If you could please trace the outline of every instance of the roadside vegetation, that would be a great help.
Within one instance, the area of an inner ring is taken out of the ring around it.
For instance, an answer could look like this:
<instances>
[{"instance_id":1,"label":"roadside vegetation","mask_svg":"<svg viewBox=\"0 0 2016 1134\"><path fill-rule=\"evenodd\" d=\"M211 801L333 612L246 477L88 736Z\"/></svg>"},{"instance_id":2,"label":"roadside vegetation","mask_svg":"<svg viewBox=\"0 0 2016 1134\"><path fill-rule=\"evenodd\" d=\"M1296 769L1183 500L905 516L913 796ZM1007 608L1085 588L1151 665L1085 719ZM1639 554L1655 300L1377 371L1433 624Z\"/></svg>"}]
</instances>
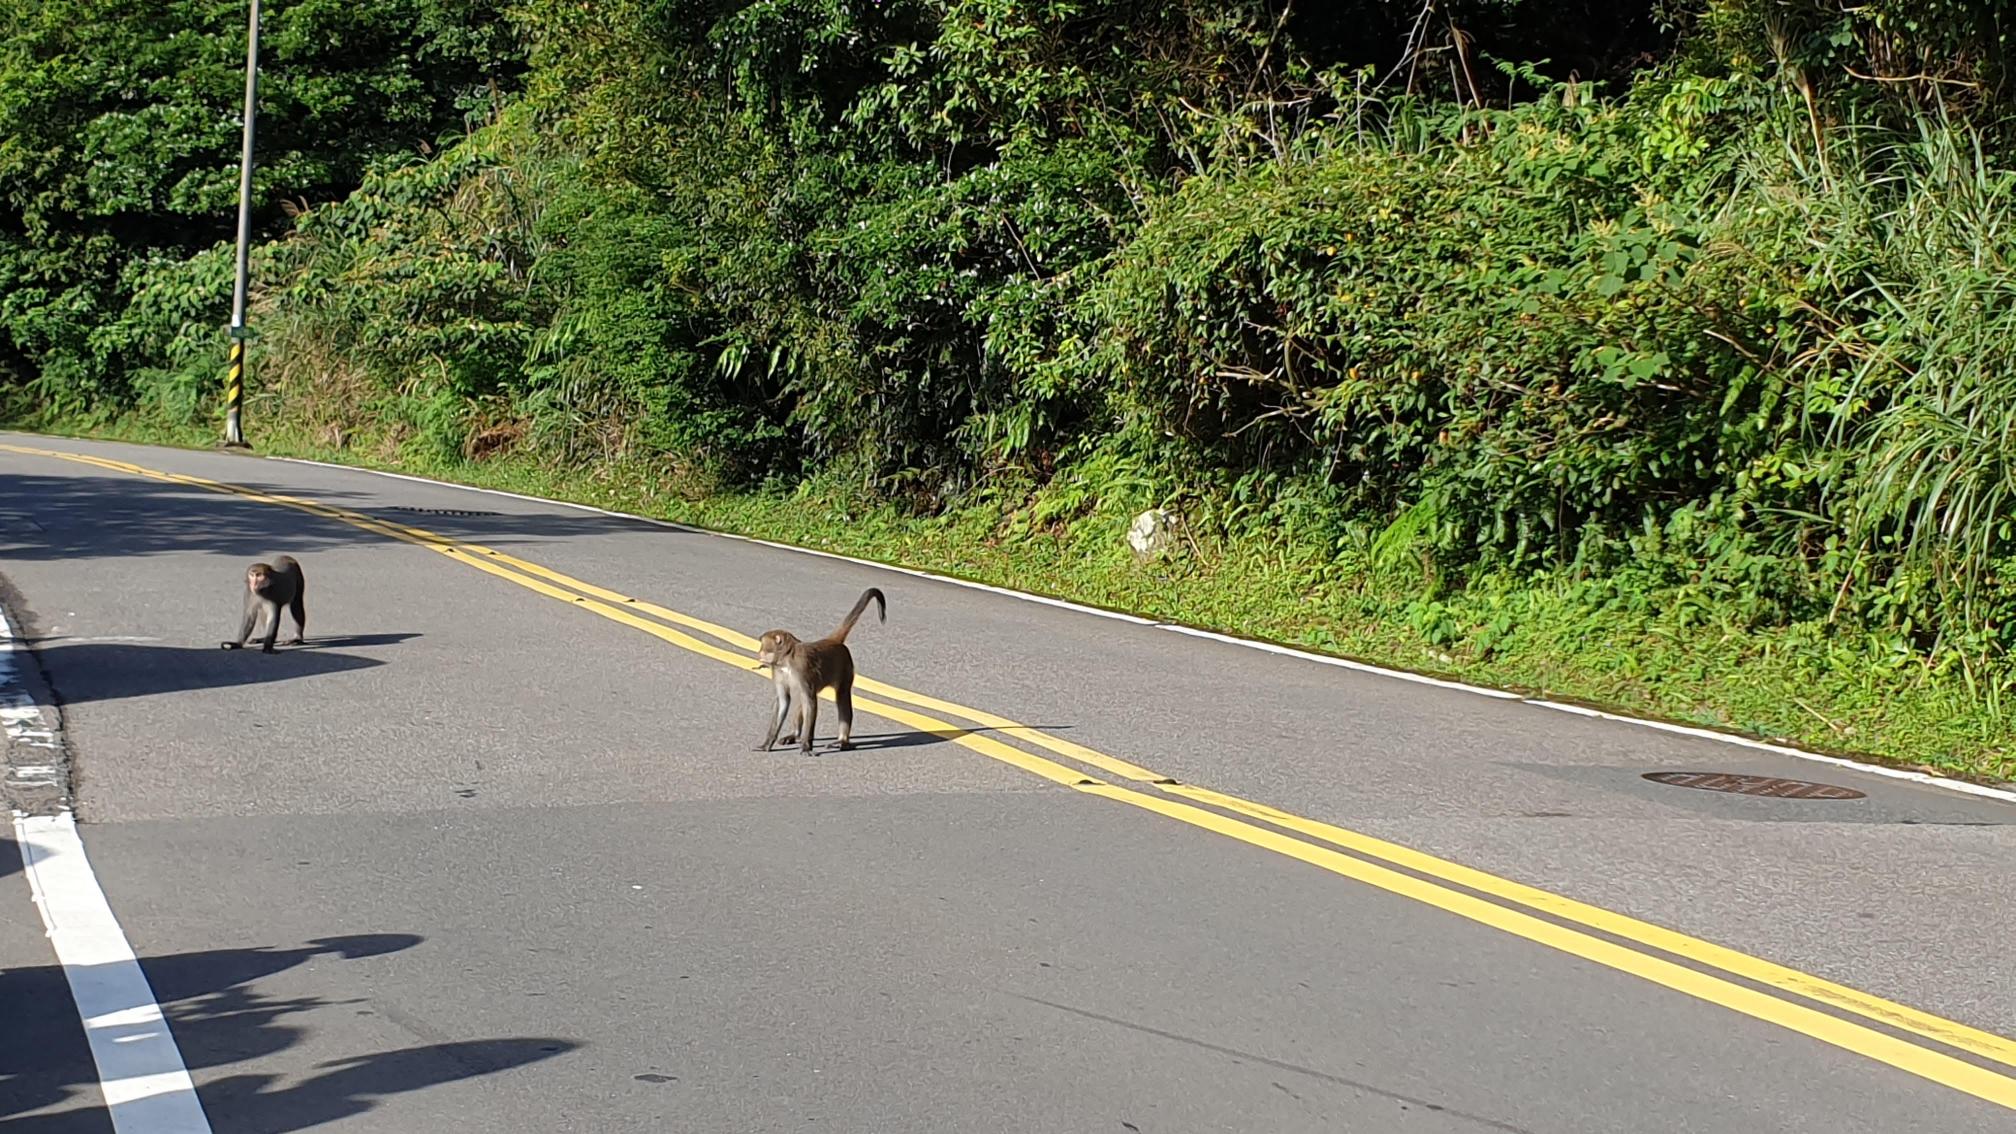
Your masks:
<instances>
[{"instance_id":1,"label":"roadside vegetation","mask_svg":"<svg viewBox=\"0 0 2016 1134\"><path fill-rule=\"evenodd\" d=\"M296 2L274 4L262 136L248 432L260 448L587 501L985 579L1322 650L1966 774L2016 778L2016 149L2010 130L2005 5L1989 0L1234 0L716 0ZM242 10L196 0L152 6L0 0L13 30L0 39L0 392L9 421L34 428L205 445L215 437L228 308ZM1169 549L1144 562L1122 536L1145 508L1175 516Z\"/></svg>"}]
</instances>

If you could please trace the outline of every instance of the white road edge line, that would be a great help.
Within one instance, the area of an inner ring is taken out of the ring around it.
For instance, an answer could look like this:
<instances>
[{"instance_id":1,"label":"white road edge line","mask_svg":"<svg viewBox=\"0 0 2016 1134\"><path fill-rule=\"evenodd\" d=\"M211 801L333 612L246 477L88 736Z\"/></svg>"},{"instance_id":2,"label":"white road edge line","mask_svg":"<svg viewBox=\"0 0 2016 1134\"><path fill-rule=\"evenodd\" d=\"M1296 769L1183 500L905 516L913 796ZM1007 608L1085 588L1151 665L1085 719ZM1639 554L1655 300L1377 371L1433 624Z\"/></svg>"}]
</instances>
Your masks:
<instances>
[{"instance_id":1,"label":"white road edge line","mask_svg":"<svg viewBox=\"0 0 2016 1134\"><path fill-rule=\"evenodd\" d=\"M70 813L49 816L14 815L14 829L27 880L70 988L98 1074L108 1114L117 1134L211 1134L211 1129L175 1041L148 982L93 873Z\"/></svg>"},{"instance_id":2,"label":"white road edge line","mask_svg":"<svg viewBox=\"0 0 2016 1134\"><path fill-rule=\"evenodd\" d=\"M1091 615L1354 671L1493 699L1514 701L1592 718L1727 744L2015 804L2016 791L1828 755L1708 729L1601 711L1571 704L1527 697L1514 692L1437 678L1190 627L977 582L732 533L718 532L651 517L484 487L456 484L419 476L302 458L260 457L264 459L365 474L588 512L688 533L738 541L845 562Z\"/></svg>"},{"instance_id":3,"label":"white road edge line","mask_svg":"<svg viewBox=\"0 0 2016 1134\"><path fill-rule=\"evenodd\" d=\"M92 870L71 814L67 809L53 816L13 815L13 831L27 881L56 956L63 969L96 1067L108 1114L117 1134L211 1134L211 1129L175 1041L150 986ZM10 713L0 717L10 744L54 744L38 716ZM11 658L0 672L0 699L23 701L36 708L16 682ZM0 609L0 635L7 655L21 648L12 621Z\"/></svg>"}]
</instances>

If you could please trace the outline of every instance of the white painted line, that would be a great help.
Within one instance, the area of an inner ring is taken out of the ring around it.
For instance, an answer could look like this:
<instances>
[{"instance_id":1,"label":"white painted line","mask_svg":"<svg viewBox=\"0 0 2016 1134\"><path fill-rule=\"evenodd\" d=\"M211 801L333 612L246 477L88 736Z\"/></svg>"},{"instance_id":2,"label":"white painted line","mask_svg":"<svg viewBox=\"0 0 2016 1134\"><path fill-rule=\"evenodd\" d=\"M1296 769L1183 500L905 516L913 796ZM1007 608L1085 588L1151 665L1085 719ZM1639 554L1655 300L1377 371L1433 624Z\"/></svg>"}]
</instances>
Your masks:
<instances>
[{"instance_id":1,"label":"white painted line","mask_svg":"<svg viewBox=\"0 0 2016 1134\"><path fill-rule=\"evenodd\" d=\"M1436 678L1279 645L1240 638L1001 587L731 533L715 532L656 518L483 487L455 484L413 475L298 458L265 457L271 460L366 474L588 512L689 533L739 541L884 570L1086 614L1217 641L1301 660L1501 700L1517 701L1587 717L1648 728L1912 782L1976 796L2016 803L2016 791L1816 753L1752 738L1532 698L1504 690Z\"/></svg>"},{"instance_id":2,"label":"white painted line","mask_svg":"<svg viewBox=\"0 0 2016 1134\"><path fill-rule=\"evenodd\" d=\"M1295 658L1303 660L1496 699L1523 700L1517 693L1470 685L1376 666L1343 658L1316 654L1266 642L1246 639L1171 623L1156 623L1156 628L1191 636Z\"/></svg>"},{"instance_id":3,"label":"white painted line","mask_svg":"<svg viewBox=\"0 0 2016 1134\"><path fill-rule=\"evenodd\" d=\"M96 1067L108 1115L117 1134L211 1134L211 1129L165 1018L91 868L72 816L67 809L50 816L13 815L14 836L30 890L70 989ZM61 741L51 726L54 722L20 684L19 653L25 650L5 609L0 609L0 726L4 724L7 744L44 748L60 755ZM58 782L61 764L14 763L5 770L15 783Z\"/></svg>"},{"instance_id":4,"label":"white painted line","mask_svg":"<svg viewBox=\"0 0 2016 1134\"><path fill-rule=\"evenodd\" d=\"M52 816L14 815L14 829L29 885L70 988L96 1066L108 1113L117 1134L211 1134L211 1129L173 1037L144 974L91 869L72 817L67 812Z\"/></svg>"},{"instance_id":5,"label":"white painted line","mask_svg":"<svg viewBox=\"0 0 2016 1134\"><path fill-rule=\"evenodd\" d=\"M16 689L0 690L0 724L14 743L32 747L55 748L57 743L54 731L44 726L42 710L27 699L25 694ZM13 680L10 672L0 672L0 683Z\"/></svg>"}]
</instances>

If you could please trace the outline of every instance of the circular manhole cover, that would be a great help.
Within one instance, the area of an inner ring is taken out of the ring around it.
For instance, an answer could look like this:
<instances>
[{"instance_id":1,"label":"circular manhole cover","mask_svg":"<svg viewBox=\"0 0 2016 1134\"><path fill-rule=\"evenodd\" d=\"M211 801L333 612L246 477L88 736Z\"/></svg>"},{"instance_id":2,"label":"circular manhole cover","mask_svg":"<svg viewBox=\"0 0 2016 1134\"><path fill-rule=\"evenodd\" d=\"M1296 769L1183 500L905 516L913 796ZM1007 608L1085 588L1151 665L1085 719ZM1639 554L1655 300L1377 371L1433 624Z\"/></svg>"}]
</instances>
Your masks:
<instances>
[{"instance_id":1,"label":"circular manhole cover","mask_svg":"<svg viewBox=\"0 0 2016 1134\"><path fill-rule=\"evenodd\" d=\"M1865 793L1849 788L1803 781L1771 777L1702 772L1652 772L1643 774L1644 779L1665 784L1719 792L1787 799L1844 800L1864 798Z\"/></svg>"}]
</instances>

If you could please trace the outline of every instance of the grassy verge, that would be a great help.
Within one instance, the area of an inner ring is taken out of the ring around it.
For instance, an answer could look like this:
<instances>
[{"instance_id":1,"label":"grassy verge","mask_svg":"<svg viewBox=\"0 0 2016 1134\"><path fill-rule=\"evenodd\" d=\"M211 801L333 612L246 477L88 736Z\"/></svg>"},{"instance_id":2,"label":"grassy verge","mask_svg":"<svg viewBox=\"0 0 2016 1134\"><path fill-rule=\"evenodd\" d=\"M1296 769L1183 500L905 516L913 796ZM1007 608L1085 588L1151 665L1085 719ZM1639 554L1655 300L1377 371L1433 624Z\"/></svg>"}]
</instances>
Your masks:
<instances>
[{"instance_id":1,"label":"grassy verge","mask_svg":"<svg viewBox=\"0 0 2016 1134\"><path fill-rule=\"evenodd\" d=\"M1683 609L1674 596L1592 600L1588 586L1565 579L1491 580L1432 602L1401 587L1322 573L1313 554L1279 541L1191 545L1165 561L1137 564L1121 539L1125 521L1110 516L1011 538L1001 510L981 508L925 520L859 504L810 486L790 494L725 494L690 500L668 490L666 477L639 461L564 472L521 454L464 463L414 454L413 448L351 443L339 451L284 430L257 436L261 452L402 472L632 512L996 584L1405 669L1976 779L2016 780L2016 740L2009 721L1960 672L1931 670L1910 656L1892 656L1811 625L1759 629L1732 625L1712 608ZM93 429L90 436L199 448L213 444L207 433L128 421Z\"/></svg>"}]
</instances>

